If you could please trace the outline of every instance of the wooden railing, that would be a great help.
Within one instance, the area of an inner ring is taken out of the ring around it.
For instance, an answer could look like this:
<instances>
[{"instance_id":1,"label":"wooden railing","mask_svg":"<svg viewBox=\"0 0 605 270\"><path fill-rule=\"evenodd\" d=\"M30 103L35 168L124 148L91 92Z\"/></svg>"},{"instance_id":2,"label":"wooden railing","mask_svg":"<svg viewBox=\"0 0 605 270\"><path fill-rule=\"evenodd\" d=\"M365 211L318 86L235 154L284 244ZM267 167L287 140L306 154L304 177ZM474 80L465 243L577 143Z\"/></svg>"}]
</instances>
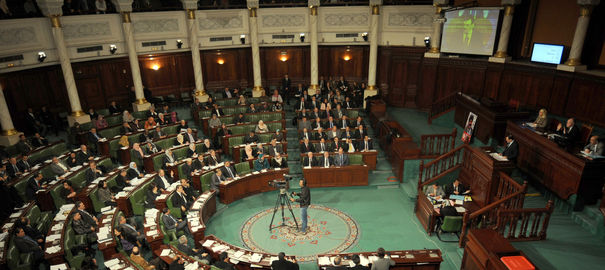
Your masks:
<instances>
[{"instance_id":1,"label":"wooden railing","mask_svg":"<svg viewBox=\"0 0 605 270\"><path fill-rule=\"evenodd\" d=\"M430 184L445 175L461 167L464 160L465 153L471 152L467 150L468 145L464 144L435 159L425 164L421 159L419 168L418 189L421 190L426 185Z\"/></svg>"},{"instance_id":2,"label":"wooden railing","mask_svg":"<svg viewBox=\"0 0 605 270\"><path fill-rule=\"evenodd\" d=\"M495 230L502 236L510 241L527 241L542 240L546 239L547 231L549 223L550 217L554 209L552 200L549 200L545 208L510 209L499 209L497 215L497 221Z\"/></svg>"},{"instance_id":3,"label":"wooden railing","mask_svg":"<svg viewBox=\"0 0 605 270\"><path fill-rule=\"evenodd\" d=\"M522 186L504 172L500 172L499 185L497 194L495 198L501 198L496 201L472 213L466 212L463 218L463 224L459 242L459 246L463 248L468 230L485 228L492 229L496 229L497 227L498 211L513 209L522 209L527 188L527 181Z\"/></svg>"},{"instance_id":4,"label":"wooden railing","mask_svg":"<svg viewBox=\"0 0 605 270\"><path fill-rule=\"evenodd\" d=\"M442 155L447 153L453 149L454 150L457 131L454 127L452 132L448 134L436 134L422 135L420 143L420 158L423 159L435 158Z\"/></svg>"},{"instance_id":5,"label":"wooden railing","mask_svg":"<svg viewBox=\"0 0 605 270\"><path fill-rule=\"evenodd\" d=\"M428 123L431 124L433 119L435 119L445 114L455 108L456 102L456 95L458 95L458 92L455 92L440 99L433 103L431 106L428 117Z\"/></svg>"}]
</instances>

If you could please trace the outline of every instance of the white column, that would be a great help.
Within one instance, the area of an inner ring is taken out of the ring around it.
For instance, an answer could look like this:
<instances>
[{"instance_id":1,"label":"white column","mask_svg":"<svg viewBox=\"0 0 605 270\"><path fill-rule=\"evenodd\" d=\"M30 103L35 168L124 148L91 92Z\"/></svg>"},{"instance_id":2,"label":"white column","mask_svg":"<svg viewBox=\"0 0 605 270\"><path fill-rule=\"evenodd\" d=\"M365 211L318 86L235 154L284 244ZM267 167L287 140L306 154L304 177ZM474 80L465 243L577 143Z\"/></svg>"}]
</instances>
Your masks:
<instances>
[{"instance_id":1,"label":"white column","mask_svg":"<svg viewBox=\"0 0 605 270\"><path fill-rule=\"evenodd\" d=\"M489 62L497 62L504 63L510 61L511 57L507 56L507 49L509 41L510 33L512 25L514 10L514 6L520 3L520 0L503 0L502 4L504 7L504 15L500 32L500 35L497 50L494 56L489 58Z\"/></svg>"},{"instance_id":2,"label":"white column","mask_svg":"<svg viewBox=\"0 0 605 270\"><path fill-rule=\"evenodd\" d=\"M252 55L253 67L254 88L253 89L253 97L259 97L264 95L264 90L262 87L262 81L261 72L260 57L258 39L257 11L257 8L253 7L249 9L249 15L250 39Z\"/></svg>"},{"instance_id":3,"label":"white column","mask_svg":"<svg viewBox=\"0 0 605 270\"><path fill-rule=\"evenodd\" d=\"M2 85L0 85L0 125L2 126L2 130L0 134L0 145L7 146L13 145L19 141L19 137L22 133L15 130L8 107L6 102Z\"/></svg>"},{"instance_id":4,"label":"white column","mask_svg":"<svg viewBox=\"0 0 605 270\"><path fill-rule=\"evenodd\" d=\"M440 48L442 33L443 25L445 21L443 15L442 8L448 4L450 0L433 0L433 5L435 8L435 12L433 20L433 31L431 35L430 46L429 51L424 54L424 57L431 58L440 58Z\"/></svg>"},{"instance_id":5,"label":"white column","mask_svg":"<svg viewBox=\"0 0 605 270\"><path fill-rule=\"evenodd\" d=\"M371 5L371 16L369 38L370 48L369 57L369 61L368 78L367 87L364 92L364 108L365 106L365 98L371 96L378 95L378 89L376 86L376 72L377 64L378 32L379 27L378 27L380 15L380 5L376 4L377 5Z\"/></svg>"},{"instance_id":6,"label":"white column","mask_svg":"<svg viewBox=\"0 0 605 270\"><path fill-rule=\"evenodd\" d=\"M150 109L151 104L145 99L144 94L142 81L139 64L138 57L136 50L136 44L134 40L134 36L130 16L130 12L121 12L123 22L122 25L124 36L125 41L127 48L129 61L135 92L136 101L132 104L133 108L133 111L142 111Z\"/></svg>"},{"instance_id":7,"label":"white column","mask_svg":"<svg viewBox=\"0 0 605 270\"><path fill-rule=\"evenodd\" d=\"M54 15L50 17L52 26L52 33L55 45L63 75L71 108L71 113L68 117L68 123L71 127L75 122L82 123L90 122L90 116L82 111L78 93L69 57L65 43L59 15Z\"/></svg>"},{"instance_id":8,"label":"white column","mask_svg":"<svg viewBox=\"0 0 605 270\"><path fill-rule=\"evenodd\" d=\"M557 69L562 70L574 72L577 71L586 70L586 66L581 64L581 56L587 30L589 25L590 17L593 7L599 4L601 0L577 0L578 4L581 5L580 14L577 23L572 44L569 55L568 60L563 64L557 66Z\"/></svg>"},{"instance_id":9,"label":"white column","mask_svg":"<svg viewBox=\"0 0 605 270\"><path fill-rule=\"evenodd\" d=\"M308 89L308 95L315 95L318 88L318 49L317 16L318 6L312 5L310 0L310 16L309 14L310 31L310 85ZM317 1L317 5L320 3Z\"/></svg>"},{"instance_id":10,"label":"white column","mask_svg":"<svg viewBox=\"0 0 605 270\"><path fill-rule=\"evenodd\" d=\"M209 96L206 94L203 81L201 61L200 54L199 45L197 35L197 25L195 15L195 10L189 9L187 12L188 18L187 22L188 30L189 45L191 52L195 83L195 95L197 99L201 102L206 102Z\"/></svg>"}]
</instances>

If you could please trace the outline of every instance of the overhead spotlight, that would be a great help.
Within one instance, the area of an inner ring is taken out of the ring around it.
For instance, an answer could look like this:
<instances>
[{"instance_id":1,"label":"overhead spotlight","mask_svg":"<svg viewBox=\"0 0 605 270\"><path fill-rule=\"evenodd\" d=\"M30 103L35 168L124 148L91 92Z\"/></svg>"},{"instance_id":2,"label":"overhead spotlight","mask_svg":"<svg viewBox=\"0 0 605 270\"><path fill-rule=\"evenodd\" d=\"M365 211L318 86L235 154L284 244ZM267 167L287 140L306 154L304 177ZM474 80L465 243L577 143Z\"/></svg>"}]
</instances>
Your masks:
<instances>
[{"instance_id":1,"label":"overhead spotlight","mask_svg":"<svg viewBox=\"0 0 605 270\"><path fill-rule=\"evenodd\" d=\"M300 41L303 42L304 42L305 38L305 33L300 33Z\"/></svg>"},{"instance_id":2,"label":"overhead spotlight","mask_svg":"<svg viewBox=\"0 0 605 270\"><path fill-rule=\"evenodd\" d=\"M38 60L40 63L44 62L45 58L46 60L47 54L46 56L45 52L41 52L43 51L39 52L38 53Z\"/></svg>"},{"instance_id":3,"label":"overhead spotlight","mask_svg":"<svg viewBox=\"0 0 605 270\"><path fill-rule=\"evenodd\" d=\"M177 42L177 45L178 49L181 49L183 44L182 40L178 39L180 40L175 41Z\"/></svg>"},{"instance_id":4,"label":"overhead spotlight","mask_svg":"<svg viewBox=\"0 0 605 270\"><path fill-rule=\"evenodd\" d=\"M428 36L427 35L424 39L424 43L427 49L430 49L431 43L430 37Z\"/></svg>"},{"instance_id":5,"label":"overhead spotlight","mask_svg":"<svg viewBox=\"0 0 605 270\"><path fill-rule=\"evenodd\" d=\"M115 53L117 50L117 46L113 44L112 43L109 47L109 50L111 54L115 54Z\"/></svg>"},{"instance_id":6,"label":"overhead spotlight","mask_svg":"<svg viewBox=\"0 0 605 270\"><path fill-rule=\"evenodd\" d=\"M362 33L362 37L365 42L369 41L368 40L368 34L369 33L366 32Z\"/></svg>"},{"instance_id":7,"label":"overhead spotlight","mask_svg":"<svg viewBox=\"0 0 605 270\"><path fill-rule=\"evenodd\" d=\"M241 35L240 36L240 40L241 44L245 44L245 37L247 37L243 34Z\"/></svg>"}]
</instances>

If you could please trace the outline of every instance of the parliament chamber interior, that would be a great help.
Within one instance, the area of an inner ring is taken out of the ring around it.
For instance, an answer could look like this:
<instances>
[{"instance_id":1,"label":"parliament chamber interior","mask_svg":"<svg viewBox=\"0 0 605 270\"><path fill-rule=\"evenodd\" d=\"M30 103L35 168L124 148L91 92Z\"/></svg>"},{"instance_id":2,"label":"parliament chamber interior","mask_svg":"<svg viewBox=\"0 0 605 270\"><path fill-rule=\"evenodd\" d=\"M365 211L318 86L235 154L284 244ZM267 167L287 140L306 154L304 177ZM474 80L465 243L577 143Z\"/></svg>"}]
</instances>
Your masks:
<instances>
[{"instance_id":1,"label":"parliament chamber interior","mask_svg":"<svg viewBox=\"0 0 605 270\"><path fill-rule=\"evenodd\" d=\"M303 270L474 269L602 269L605 262L605 5L601 0L55 0L0 0L0 269L106 269Z\"/></svg>"}]
</instances>

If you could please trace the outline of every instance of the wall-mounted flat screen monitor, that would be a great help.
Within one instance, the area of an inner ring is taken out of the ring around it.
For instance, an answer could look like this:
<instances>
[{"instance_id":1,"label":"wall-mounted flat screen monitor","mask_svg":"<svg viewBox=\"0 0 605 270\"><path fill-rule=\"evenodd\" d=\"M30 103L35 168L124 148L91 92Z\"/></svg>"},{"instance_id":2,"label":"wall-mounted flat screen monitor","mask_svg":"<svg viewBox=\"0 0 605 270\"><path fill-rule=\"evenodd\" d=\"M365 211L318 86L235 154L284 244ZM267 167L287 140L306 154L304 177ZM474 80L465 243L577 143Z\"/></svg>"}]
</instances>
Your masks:
<instances>
[{"instance_id":1,"label":"wall-mounted flat screen monitor","mask_svg":"<svg viewBox=\"0 0 605 270\"><path fill-rule=\"evenodd\" d=\"M445 12L445 18L446 20L444 25L441 46L441 52L478 55L484 55L491 56L493 53L501 8L470 8Z\"/></svg>"},{"instance_id":2,"label":"wall-mounted flat screen monitor","mask_svg":"<svg viewBox=\"0 0 605 270\"><path fill-rule=\"evenodd\" d=\"M564 46L555 44L534 43L532 51L531 60L533 62L545 63L550 64L560 64L564 50Z\"/></svg>"}]
</instances>

